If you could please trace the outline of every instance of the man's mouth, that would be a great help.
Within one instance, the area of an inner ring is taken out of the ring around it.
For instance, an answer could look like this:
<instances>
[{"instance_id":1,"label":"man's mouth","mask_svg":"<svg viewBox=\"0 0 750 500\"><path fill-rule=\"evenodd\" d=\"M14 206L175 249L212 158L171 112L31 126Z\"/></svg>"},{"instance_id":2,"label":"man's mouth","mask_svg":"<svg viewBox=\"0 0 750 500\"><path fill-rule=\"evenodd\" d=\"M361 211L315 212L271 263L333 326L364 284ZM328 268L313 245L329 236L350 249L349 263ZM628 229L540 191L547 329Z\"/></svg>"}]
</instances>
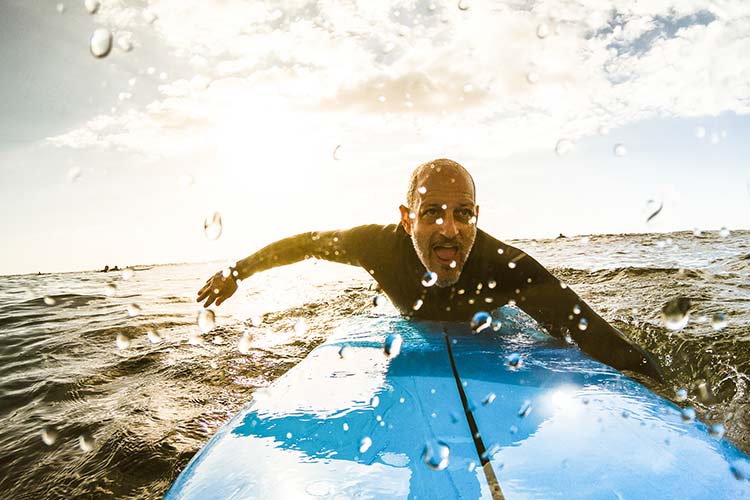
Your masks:
<instances>
[{"instance_id":1,"label":"man's mouth","mask_svg":"<svg viewBox=\"0 0 750 500\"><path fill-rule=\"evenodd\" d=\"M458 252L458 246L453 244L442 244L433 246L433 250L441 263L447 265L457 260Z\"/></svg>"}]
</instances>

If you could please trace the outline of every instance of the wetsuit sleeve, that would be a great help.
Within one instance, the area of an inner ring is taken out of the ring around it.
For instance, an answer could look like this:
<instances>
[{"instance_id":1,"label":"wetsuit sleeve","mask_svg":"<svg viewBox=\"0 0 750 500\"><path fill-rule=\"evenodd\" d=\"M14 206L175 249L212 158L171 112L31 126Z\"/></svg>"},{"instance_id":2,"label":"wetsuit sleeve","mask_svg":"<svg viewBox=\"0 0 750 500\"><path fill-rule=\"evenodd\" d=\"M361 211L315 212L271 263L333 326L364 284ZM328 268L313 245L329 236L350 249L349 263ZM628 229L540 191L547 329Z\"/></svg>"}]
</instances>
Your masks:
<instances>
[{"instance_id":1,"label":"wetsuit sleeve","mask_svg":"<svg viewBox=\"0 0 750 500\"><path fill-rule=\"evenodd\" d=\"M524 255L522 259L518 260L516 270L521 282L521 300L517 305L546 328L549 333L559 338L569 334L582 350L593 357L617 369L625 369L644 374L663 383L663 378L659 366L652 356L611 325L594 311L571 289L556 278L540 264L528 255Z\"/></svg>"},{"instance_id":2,"label":"wetsuit sleeve","mask_svg":"<svg viewBox=\"0 0 750 500\"><path fill-rule=\"evenodd\" d=\"M373 239L378 229L384 226L368 225L345 230L317 232L307 232L279 240L263 248L249 256L237 262L235 266L240 279L245 279L254 274L273 268L291 264L310 258L317 258L340 263L358 265L368 249L377 244Z\"/></svg>"}]
</instances>

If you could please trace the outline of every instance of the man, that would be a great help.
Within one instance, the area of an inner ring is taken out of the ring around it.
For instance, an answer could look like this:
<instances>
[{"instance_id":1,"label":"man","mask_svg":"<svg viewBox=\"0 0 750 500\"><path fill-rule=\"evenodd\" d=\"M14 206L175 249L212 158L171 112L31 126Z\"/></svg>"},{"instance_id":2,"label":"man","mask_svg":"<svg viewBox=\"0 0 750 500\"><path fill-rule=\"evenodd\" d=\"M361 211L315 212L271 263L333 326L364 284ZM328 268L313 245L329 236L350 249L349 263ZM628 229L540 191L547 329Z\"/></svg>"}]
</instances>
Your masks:
<instances>
[{"instance_id":1,"label":"man","mask_svg":"<svg viewBox=\"0 0 750 500\"><path fill-rule=\"evenodd\" d=\"M347 230L305 233L275 242L237 263L232 270L215 274L198 293L197 301L219 305L237 290L236 281L271 268L289 264L311 257L360 266L368 270L397 308L408 318L468 321L476 312L514 303L559 338L570 335L586 353L616 368L632 370L662 381L660 370L653 358L598 315L569 288L558 280L533 258L477 229L478 207L475 202L475 185L468 171L458 163L444 158L420 165L412 174L407 195L407 205L400 206L401 225L364 225Z\"/></svg>"}]
</instances>

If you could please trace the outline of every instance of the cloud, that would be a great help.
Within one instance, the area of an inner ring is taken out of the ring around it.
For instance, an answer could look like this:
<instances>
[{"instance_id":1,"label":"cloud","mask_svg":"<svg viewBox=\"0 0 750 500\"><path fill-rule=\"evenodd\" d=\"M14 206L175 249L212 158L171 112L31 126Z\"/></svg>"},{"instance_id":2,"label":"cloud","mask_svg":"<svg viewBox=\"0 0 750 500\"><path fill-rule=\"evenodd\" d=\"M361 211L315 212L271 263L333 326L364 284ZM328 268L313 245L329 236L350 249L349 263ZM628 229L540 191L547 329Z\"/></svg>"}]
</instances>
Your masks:
<instances>
[{"instance_id":1,"label":"cloud","mask_svg":"<svg viewBox=\"0 0 750 500\"><path fill-rule=\"evenodd\" d=\"M123 147L163 155L195 149L226 147L227 132L240 127L257 137L298 133L311 144L330 134L325 127L349 130L352 140L394 140L395 132L405 144L417 137L425 143L442 144L447 140L478 148L497 147L497 138L503 138L502 154L553 147L559 137L577 138L595 133L602 124L610 128L651 118L714 115L728 111L743 114L750 112L750 60L741 55L750 52L750 6L745 2L652 1L636 4L626 1L469 2L469 10L459 11L455 2L405 1L387 5L383 2L287 1L271 7L260 2L160 0L151 2L148 8L158 16L151 28L198 73L193 77L158 86L161 99L135 111L94 118L82 127L50 139L54 145L76 147ZM145 22L138 10L119 2L108 2L101 19L121 30L143 28Z\"/></svg>"}]
</instances>

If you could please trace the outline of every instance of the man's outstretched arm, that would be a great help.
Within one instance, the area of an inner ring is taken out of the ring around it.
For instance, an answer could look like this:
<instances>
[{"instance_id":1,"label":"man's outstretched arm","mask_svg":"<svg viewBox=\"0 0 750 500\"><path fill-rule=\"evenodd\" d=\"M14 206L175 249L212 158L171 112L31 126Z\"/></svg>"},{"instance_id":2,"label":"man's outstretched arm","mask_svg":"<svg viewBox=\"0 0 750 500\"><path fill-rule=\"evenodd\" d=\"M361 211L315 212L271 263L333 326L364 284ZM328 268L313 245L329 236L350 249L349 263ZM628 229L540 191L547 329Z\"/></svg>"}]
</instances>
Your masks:
<instances>
[{"instance_id":1,"label":"man's outstretched arm","mask_svg":"<svg viewBox=\"0 0 750 500\"><path fill-rule=\"evenodd\" d=\"M197 302L205 301L204 308L215 302L217 306L233 295L237 289L237 281L246 279L257 273L274 268L298 262L307 258L318 258L335 262L357 264L357 257L351 250L357 246L351 244L357 233L358 228L348 230L304 233L289 237L275 242L239 261L231 268L220 271L207 280L206 284L198 291Z\"/></svg>"},{"instance_id":2,"label":"man's outstretched arm","mask_svg":"<svg viewBox=\"0 0 750 500\"><path fill-rule=\"evenodd\" d=\"M659 365L651 355L610 324L589 307L573 290L563 284L540 264L530 257L526 256L518 262L517 270L527 283L522 292L522 300L517 303L520 307L557 337L563 337L567 331L582 350L593 357L617 369L625 369L644 374L660 382L664 381ZM527 281L530 277L531 283Z\"/></svg>"}]
</instances>

